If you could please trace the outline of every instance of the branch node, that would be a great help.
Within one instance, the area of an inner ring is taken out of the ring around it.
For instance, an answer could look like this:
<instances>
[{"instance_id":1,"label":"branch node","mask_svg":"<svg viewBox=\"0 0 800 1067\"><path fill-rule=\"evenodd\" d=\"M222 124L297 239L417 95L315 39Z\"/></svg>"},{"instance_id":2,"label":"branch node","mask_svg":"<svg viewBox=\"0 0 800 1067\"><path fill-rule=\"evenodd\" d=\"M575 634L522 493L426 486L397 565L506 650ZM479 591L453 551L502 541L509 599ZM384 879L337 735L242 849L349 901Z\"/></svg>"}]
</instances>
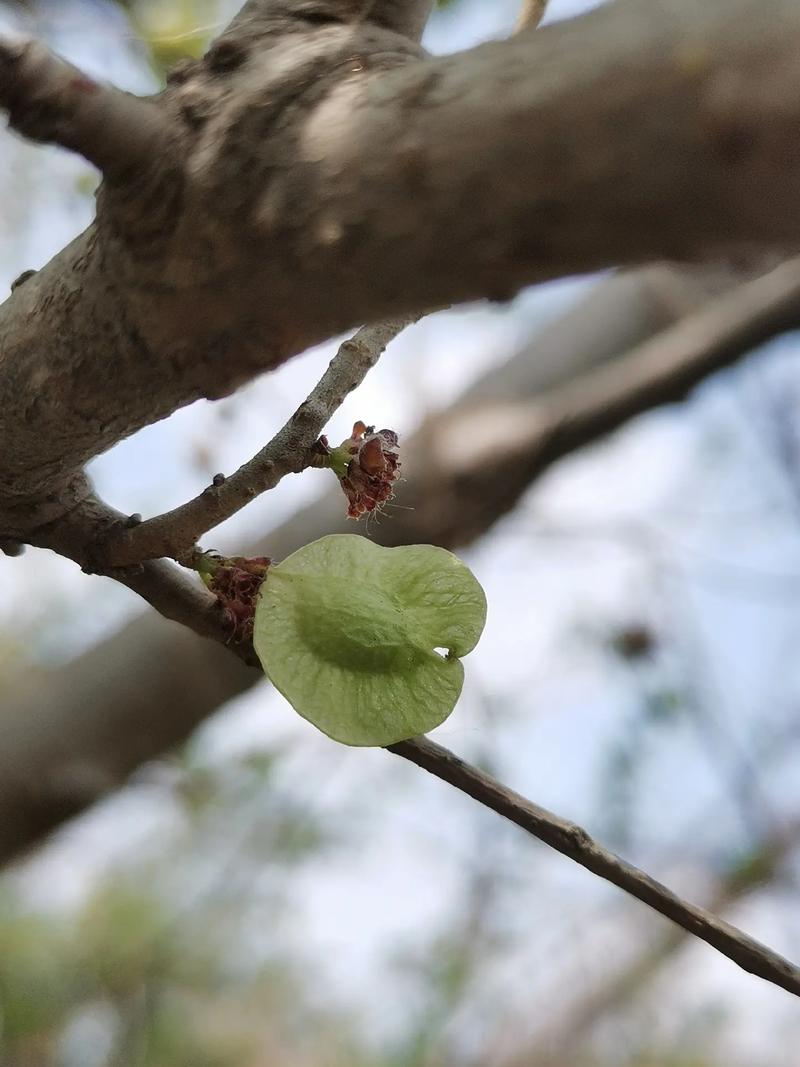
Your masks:
<instances>
[{"instance_id":1,"label":"branch node","mask_svg":"<svg viewBox=\"0 0 800 1067\"><path fill-rule=\"evenodd\" d=\"M240 67L246 59L248 54L247 48L241 40L231 37L224 37L217 40L206 53L205 62L209 69L217 73L228 73Z\"/></svg>"},{"instance_id":2,"label":"branch node","mask_svg":"<svg viewBox=\"0 0 800 1067\"><path fill-rule=\"evenodd\" d=\"M33 269L29 269L22 272L11 284L11 293L23 285L35 275L39 272Z\"/></svg>"},{"instance_id":3,"label":"branch node","mask_svg":"<svg viewBox=\"0 0 800 1067\"><path fill-rule=\"evenodd\" d=\"M157 105L95 81L77 68L49 51L42 43L30 38L16 39L0 34L0 106L9 112L10 125L25 137L41 143L54 143L79 153L105 173L123 174L131 168L150 167L163 151L168 138L168 121Z\"/></svg>"}]
</instances>

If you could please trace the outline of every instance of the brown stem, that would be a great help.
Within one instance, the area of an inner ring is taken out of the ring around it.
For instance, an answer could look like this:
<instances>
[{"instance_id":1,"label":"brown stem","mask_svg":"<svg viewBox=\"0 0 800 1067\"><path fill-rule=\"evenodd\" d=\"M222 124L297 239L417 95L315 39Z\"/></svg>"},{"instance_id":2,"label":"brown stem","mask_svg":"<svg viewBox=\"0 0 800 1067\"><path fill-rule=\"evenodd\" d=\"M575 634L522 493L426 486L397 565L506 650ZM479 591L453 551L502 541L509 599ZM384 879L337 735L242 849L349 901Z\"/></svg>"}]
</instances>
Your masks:
<instances>
[{"instance_id":1,"label":"brown stem","mask_svg":"<svg viewBox=\"0 0 800 1067\"><path fill-rule=\"evenodd\" d=\"M170 511L131 528L116 527L97 550L97 557L104 566L120 566L161 557L179 558L191 550L202 535L233 515L260 494L273 488L289 473L300 473L311 464L311 449L328 421L349 393L359 385L390 342L420 316L411 316L361 328L351 339L343 343L320 381L275 437L249 461L227 479L217 479L196 498Z\"/></svg>"},{"instance_id":2,"label":"brown stem","mask_svg":"<svg viewBox=\"0 0 800 1067\"><path fill-rule=\"evenodd\" d=\"M605 880L614 884L722 953L743 969L800 997L800 969L775 952L732 925L703 909L684 900L666 886L595 842L584 829L532 803L438 744L422 737L389 746L388 750L412 762L516 824L530 834Z\"/></svg>"}]
</instances>

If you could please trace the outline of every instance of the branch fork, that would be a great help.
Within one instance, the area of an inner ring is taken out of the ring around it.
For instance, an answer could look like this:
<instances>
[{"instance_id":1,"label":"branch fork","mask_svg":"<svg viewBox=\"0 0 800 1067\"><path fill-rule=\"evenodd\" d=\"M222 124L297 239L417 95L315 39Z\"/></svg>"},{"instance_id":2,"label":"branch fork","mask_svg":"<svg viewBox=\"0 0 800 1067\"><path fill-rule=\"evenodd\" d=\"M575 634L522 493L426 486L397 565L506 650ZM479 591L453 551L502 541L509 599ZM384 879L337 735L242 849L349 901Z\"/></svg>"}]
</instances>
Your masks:
<instances>
[{"instance_id":1,"label":"branch fork","mask_svg":"<svg viewBox=\"0 0 800 1067\"><path fill-rule=\"evenodd\" d=\"M153 558L168 557L181 561L192 553L203 535L236 513L258 495L274 488L287 474L298 473L319 463L317 444L324 427L349 393L360 384L393 338L420 316L414 315L362 328L343 343L320 381L275 437L249 461L230 476L217 475L198 497L166 513L131 527L114 529L95 549L95 555L101 566L123 566Z\"/></svg>"}]
</instances>

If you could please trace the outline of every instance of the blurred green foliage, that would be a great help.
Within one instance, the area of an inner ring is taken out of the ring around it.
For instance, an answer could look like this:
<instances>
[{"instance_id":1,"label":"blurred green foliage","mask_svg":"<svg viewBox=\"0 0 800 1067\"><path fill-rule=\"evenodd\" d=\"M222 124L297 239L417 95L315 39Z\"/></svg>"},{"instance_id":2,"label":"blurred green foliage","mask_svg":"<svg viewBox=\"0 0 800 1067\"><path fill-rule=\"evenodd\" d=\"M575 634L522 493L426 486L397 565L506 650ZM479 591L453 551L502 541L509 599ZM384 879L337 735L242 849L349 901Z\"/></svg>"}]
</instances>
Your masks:
<instances>
[{"instance_id":1,"label":"blurred green foliage","mask_svg":"<svg viewBox=\"0 0 800 1067\"><path fill-rule=\"evenodd\" d=\"M298 960L272 947L269 935L258 952L252 947L253 911L279 926L291 882L286 876L336 842L337 834L315 814L275 790L272 777L280 755L276 752L246 755L219 772L195 762L189 750L172 764L169 794L183 812L183 828L151 856L138 855L133 873L122 866L100 878L77 905L38 911L26 901L26 894L8 880L0 893L0 1063L5 1067L108 1067L260 1067L264 1063L368 1066L343 1012L315 1002L313 987ZM87 1021L92 1022L93 1050L74 1052Z\"/></svg>"}]
</instances>

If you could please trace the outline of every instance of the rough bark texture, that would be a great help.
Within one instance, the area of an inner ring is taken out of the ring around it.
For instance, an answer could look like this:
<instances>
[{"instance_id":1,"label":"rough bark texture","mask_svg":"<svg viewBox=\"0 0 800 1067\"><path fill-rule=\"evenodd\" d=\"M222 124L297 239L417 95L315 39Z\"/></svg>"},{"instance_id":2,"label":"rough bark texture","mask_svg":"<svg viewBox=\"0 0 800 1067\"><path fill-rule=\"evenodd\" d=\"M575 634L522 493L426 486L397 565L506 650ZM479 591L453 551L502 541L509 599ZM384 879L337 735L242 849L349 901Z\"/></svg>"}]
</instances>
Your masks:
<instances>
[{"instance_id":1,"label":"rough bark texture","mask_svg":"<svg viewBox=\"0 0 800 1067\"><path fill-rule=\"evenodd\" d=\"M415 41L394 29L401 6L420 24L427 6L314 0L250 3L200 63L183 68L158 104L171 125L171 149L143 174L105 182L94 227L0 307L0 538L25 538L32 528L68 510L87 491L78 474L83 463L121 438L200 396L221 397L255 374L351 324L479 296L508 297L526 283L567 273L658 257L701 257L764 246L800 248L800 214L796 210L800 165L800 10L794 0L763 0L754 18L752 0L678 0L654 7L649 0L622 0L574 21L446 59L421 58ZM25 107L14 99L18 124Z\"/></svg>"}]
</instances>

